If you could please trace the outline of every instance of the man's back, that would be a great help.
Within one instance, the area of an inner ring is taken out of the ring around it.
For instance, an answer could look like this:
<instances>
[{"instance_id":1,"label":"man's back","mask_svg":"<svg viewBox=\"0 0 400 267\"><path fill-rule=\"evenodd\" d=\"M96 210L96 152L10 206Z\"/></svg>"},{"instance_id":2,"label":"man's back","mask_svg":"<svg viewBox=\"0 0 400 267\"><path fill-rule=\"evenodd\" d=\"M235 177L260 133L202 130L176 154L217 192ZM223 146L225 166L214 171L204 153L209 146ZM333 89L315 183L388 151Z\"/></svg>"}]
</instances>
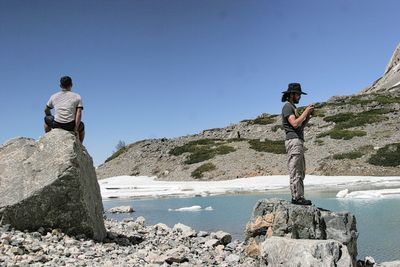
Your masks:
<instances>
[{"instance_id":1,"label":"man's back","mask_svg":"<svg viewBox=\"0 0 400 267\"><path fill-rule=\"evenodd\" d=\"M63 90L56 93L51 96L47 104L50 109L55 108L56 110L55 117L55 121L62 123L68 123L75 120L76 110L78 108L83 108L82 100L80 95L74 92L67 90Z\"/></svg>"}]
</instances>

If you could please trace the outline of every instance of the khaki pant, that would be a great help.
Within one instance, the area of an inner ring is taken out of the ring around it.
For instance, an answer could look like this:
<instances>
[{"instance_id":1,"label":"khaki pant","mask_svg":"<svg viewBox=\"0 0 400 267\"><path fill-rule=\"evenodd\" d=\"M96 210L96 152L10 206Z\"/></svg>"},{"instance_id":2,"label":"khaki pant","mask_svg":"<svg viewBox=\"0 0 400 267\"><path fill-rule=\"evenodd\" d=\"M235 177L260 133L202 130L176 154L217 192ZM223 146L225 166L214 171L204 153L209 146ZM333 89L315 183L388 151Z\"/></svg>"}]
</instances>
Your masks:
<instances>
[{"instance_id":1,"label":"khaki pant","mask_svg":"<svg viewBox=\"0 0 400 267\"><path fill-rule=\"evenodd\" d=\"M290 187L292 198L296 200L300 198L304 198L304 186L303 182L305 175L305 171L306 167L304 153L304 142L300 139L290 139L285 141L285 145L288 158L288 167L290 179Z\"/></svg>"}]
</instances>

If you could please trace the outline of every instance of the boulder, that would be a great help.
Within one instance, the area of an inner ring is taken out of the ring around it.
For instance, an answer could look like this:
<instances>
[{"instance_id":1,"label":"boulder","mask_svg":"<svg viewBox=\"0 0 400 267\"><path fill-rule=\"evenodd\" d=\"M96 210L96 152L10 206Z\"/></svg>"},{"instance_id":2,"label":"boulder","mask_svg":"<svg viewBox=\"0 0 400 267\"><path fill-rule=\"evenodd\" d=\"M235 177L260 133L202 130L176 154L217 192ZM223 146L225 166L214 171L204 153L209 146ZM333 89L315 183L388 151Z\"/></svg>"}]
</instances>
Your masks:
<instances>
[{"instance_id":1,"label":"boulder","mask_svg":"<svg viewBox=\"0 0 400 267\"><path fill-rule=\"evenodd\" d=\"M40 228L58 228L71 235L83 235L96 240L102 240L106 235L103 218L103 206L94 166L91 157L87 151L72 133L59 129L55 129L45 135L37 141L26 138L19 138L11 140L0 147L0 224L11 224L15 229L35 231Z\"/></svg>"},{"instance_id":2,"label":"boulder","mask_svg":"<svg viewBox=\"0 0 400 267\"><path fill-rule=\"evenodd\" d=\"M272 236L260 244L261 249L260 256L262 262L269 266L325 266L333 266L350 267L354 265L346 247L341 243L335 240L297 240L288 238Z\"/></svg>"},{"instance_id":3,"label":"boulder","mask_svg":"<svg viewBox=\"0 0 400 267\"><path fill-rule=\"evenodd\" d=\"M245 237L247 246L245 249L249 255L256 256L261 252L259 245L268 238L275 236L296 239L324 240L331 239L338 241L346 246L354 264L356 263L357 251L357 239L358 235L355 216L348 212L343 212L337 213L312 206L295 205L283 200L271 199L264 199L258 201L255 206L250 220L246 226Z\"/></svg>"}]
</instances>

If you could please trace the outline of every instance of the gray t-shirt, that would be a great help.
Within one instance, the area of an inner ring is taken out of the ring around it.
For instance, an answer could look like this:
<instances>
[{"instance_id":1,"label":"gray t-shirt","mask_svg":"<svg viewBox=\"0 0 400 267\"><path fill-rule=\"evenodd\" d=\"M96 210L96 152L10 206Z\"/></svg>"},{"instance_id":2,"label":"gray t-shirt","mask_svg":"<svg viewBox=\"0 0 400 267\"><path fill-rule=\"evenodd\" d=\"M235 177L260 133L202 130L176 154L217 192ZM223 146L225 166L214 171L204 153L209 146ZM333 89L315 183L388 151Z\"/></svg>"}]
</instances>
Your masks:
<instances>
[{"instance_id":1,"label":"gray t-shirt","mask_svg":"<svg viewBox=\"0 0 400 267\"><path fill-rule=\"evenodd\" d=\"M299 126L296 130L289 122L288 119L290 115L294 115L296 118L298 117L296 113L296 106L288 102L286 102L282 109L282 124L286 134L286 140L298 138L304 141L304 129L303 125Z\"/></svg>"},{"instance_id":2,"label":"gray t-shirt","mask_svg":"<svg viewBox=\"0 0 400 267\"><path fill-rule=\"evenodd\" d=\"M55 108L55 121L62 123L67 123L71 122L75 120L76 110L78 108L83 108L82 100L80 95L76 93L67 90L63 90L59 92L52 95L47 103L47 105L50 109Z\"/></svg>"}]
</instances>

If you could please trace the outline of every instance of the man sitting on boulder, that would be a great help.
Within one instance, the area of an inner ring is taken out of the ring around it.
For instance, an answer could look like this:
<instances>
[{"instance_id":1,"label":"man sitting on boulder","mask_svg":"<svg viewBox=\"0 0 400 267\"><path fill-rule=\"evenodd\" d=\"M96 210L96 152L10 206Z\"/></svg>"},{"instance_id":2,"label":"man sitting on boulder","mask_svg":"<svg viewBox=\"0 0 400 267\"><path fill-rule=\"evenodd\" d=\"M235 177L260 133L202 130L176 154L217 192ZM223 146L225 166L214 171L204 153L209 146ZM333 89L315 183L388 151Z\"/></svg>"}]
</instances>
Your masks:
<instances>
[{"instance_id":1,"label":"man sitting on boulder","mask_svg":"<svg viewBox=\"0 0 400 267\"><path fill-rule=\"evenodd\" d=\"M70 76L65 76L60 79L61 92L56 93L52 95L47 103L45 110L45 122L44 126L45 132L49 132L52 128L60 128L69 131L73 131L82 144L85 136L84 124L81 120L83 107L82 100L80 95L71 91L72 87L72 80ZM51 109L55 108L55 117L51 113Z\"/></svg>"}]
</instances>

